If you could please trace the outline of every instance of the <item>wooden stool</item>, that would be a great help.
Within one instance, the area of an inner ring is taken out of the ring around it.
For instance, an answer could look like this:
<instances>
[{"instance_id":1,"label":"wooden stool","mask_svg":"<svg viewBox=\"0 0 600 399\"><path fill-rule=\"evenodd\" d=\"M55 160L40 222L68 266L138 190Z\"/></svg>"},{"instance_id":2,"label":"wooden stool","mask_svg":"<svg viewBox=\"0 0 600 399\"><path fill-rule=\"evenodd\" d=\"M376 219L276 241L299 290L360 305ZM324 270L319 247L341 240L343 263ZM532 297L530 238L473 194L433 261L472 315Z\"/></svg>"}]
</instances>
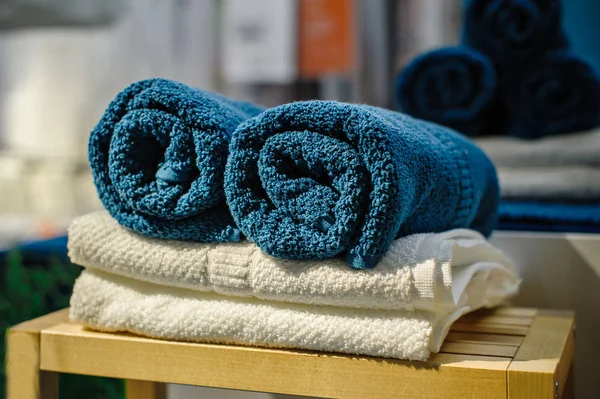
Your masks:
<instances>
[{"instance_id":1,"label":"wooden stool","mask_svg":"<svg viewBox=\"0 0 600 399\"><path fill-rule=\"evenodd\" d=\"M184 343L151 339L132 335L94 332L69 322L67 309L14 326L8 333L7 375L8 399L42 399L57 398L59 372L127 379L127 397L131 399L156 399L165 397L165 383L174 383L276 393L337 398L524 398L559 398L568 396L570 389L565 387L573 359L574 348L572 312L559 312L507 307L466 315L454 324L439 354L434 354L428 362L415 362L295 350L278 350L226 345Z\"/></svg>"}]
</instances>

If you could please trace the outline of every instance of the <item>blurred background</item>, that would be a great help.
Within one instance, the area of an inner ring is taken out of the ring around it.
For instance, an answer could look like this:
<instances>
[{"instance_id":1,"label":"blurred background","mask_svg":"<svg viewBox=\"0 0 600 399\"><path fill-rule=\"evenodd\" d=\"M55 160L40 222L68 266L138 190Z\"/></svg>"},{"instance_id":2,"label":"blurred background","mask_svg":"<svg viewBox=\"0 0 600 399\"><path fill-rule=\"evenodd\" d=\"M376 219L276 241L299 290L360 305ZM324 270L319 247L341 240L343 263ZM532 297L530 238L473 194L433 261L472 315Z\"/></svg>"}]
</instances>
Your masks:
<instances>
[{"instance_id":1,"label":"blurred background","mask_svg":"<svg viewBox=\"0 0 600 399\"><path fill-rule=\"evenodd\" d=\"M10 325L68 305L71 285L80 270L67 261L65 230L71 218L101 207L87 162L87 141L89 133L115 95L131 82L152 77L162 77L182 81L188 85L269 106L305 99L329 99L370 104L395 109L394 78L414 56L432 48L459 43L464 0L88 0L7 0L0 2L0 262L0 327L3 331ZM600 392L593 378L594 358L600 357L600 322L596 320L600 305L600 236L588 235L501 232L493 239L517 259L526 281L517 305L576 309L582 327L578 330L577 381L579 397L599 397ZM564 0L563 24L573 50L600 70L600 0ZM61 396L77 398L92 389L94 393L85 397L114 398L123 396L121 382L67 377ZM206 397L268 397L262 394L205 391ZM184 387L171 387L171 398L198 397L199 391Z\"/></svg>"}]
</instances>

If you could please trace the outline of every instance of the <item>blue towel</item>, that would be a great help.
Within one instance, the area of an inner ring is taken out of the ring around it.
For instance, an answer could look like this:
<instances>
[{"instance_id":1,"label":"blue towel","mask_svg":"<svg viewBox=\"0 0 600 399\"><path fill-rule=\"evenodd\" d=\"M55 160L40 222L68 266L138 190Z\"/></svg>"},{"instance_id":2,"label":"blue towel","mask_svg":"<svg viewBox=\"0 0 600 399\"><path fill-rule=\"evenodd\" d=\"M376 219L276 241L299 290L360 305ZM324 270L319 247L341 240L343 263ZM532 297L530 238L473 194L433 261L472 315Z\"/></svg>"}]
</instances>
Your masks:
<instances>
[{"instance_id":1,"label":"blue towel","mask_svg":"<svg viewBox=\"0 0 600 399\"><path fill-rule=\"evenodd\" d=\"M507 79L508 135L524 138L534 138L588 129L597 126L600 121L600 79L595 70L588 64L571 53L562 51L548 53L532 66L513 79Z\"/></svg>"},{"instance_id":2,"label":"blue towel","mask_svg":"<svg viewBox=\"0 0 600 399\"><path fill-rule=\"evenodd\" d=\"M479 148L463 136L451 130L398 113L365 105L357 105L326 101L309 101L289 104L270 109L240 125L232 138L225 178L225 191L232 215L244 234L266 252L277 257L293 259L322 259L345 253L346 262L355 269L372 268L389 247L394 238L416 233L445 231L452 228L469 227L489 235L496 221L499 190L494 166Z\"/></svg>"},{"instance_id":3,"label":"blue towel","mask_svg":"<svg viewBox=\"0 0 600 399\"><path fill-rule=\"evenodd\" d=\"M159 238L207 242L238 241L240 235L226 206L223 188L223 178L231 134L240 123L263 110L246 103L236 102L216 94L194 89L182 84L162 79L151 79L132 84L116 96L91 134L89 142L89 158L99 196L104 206L119 223L142 234Z\"/></svg>"},{"instance_id":4,"label":"blue towel","mask_svg":"<svg viewBox=\"0 0 600 399\"><path fill-rule=\"evenodd\" d=\"M438 49L418 56L403 69L396 79L396 97L400 110L412 116L445 125L470 136L477 136L483 134L492 127L499 125L494 120L492 113L497 86L496 74L492 63L482 54L471 48L461 46Z\"/></svg>"},{"instance_id":5,"label":"blue towel","mask_svg":"<svg viewBox=\"0 0 600 399\"><path fill-rule=\"evenodd\" d=\"M523 62L529 62L548 50L565 48L568 44L561 25L562 11L560 0L469 0L466 7L463 35L463 43L477 49L491 58L495 65L500 69L509 68L521 68Z\"/></svg>"},{"instance_id":6,"label":"blue towel","mask_svg":"<svg viewBox=\"0 0 600 399\"><path fill-rule=\"evenodd\" d=\"M524 201L502 201L499 212L500 219L499 226L506 230L524 230L543 231L576 232L589 233L600 232L600 203L562 203L546 202Z\"/></svg>"}]
</instances>

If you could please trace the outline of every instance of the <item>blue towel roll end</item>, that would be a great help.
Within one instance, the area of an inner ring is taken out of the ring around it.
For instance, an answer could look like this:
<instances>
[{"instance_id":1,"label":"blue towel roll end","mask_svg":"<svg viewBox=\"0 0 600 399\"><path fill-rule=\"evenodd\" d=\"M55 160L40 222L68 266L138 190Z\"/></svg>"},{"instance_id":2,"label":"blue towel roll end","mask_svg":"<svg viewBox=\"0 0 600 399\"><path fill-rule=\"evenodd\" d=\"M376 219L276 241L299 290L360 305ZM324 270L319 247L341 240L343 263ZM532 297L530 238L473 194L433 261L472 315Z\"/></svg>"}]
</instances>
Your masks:
<instances>
[{"instance_id":1,"label":"blue towel roll end","mask_svg":"<svg viewBox=\"0 0 600 399\"><path fill-rule=\"evenodd\" d=\"M366 269L373 269L377 264L379 257L365 255L355 254L348 252L345 257L345 262L353 268L361 270Z\"/></svg>"},{"instance_id":2,"label":"blue towel roll end","mask_svg":"<svg viewBox=\"0 0 600 399\"><path fill-rule=\"evenodd\" d=\"M228 233L226 238L227 242L239 242L241 239L241 232L240 230L235 228L232 228L228 230Z\"/></svg>"},{"instance_id":3,"label":"blue towel roll end","mask_svg":"<svg viewBox=\"0 0 600 399\"><path fill-rule=\"evenodd\" d=\"M193 169L182 170L178 170L174 169L172 165L166 162L156 171L155 178L164 181L168 183L181 183L195 179L195 174Z\"/></svg>"}]
</instances>

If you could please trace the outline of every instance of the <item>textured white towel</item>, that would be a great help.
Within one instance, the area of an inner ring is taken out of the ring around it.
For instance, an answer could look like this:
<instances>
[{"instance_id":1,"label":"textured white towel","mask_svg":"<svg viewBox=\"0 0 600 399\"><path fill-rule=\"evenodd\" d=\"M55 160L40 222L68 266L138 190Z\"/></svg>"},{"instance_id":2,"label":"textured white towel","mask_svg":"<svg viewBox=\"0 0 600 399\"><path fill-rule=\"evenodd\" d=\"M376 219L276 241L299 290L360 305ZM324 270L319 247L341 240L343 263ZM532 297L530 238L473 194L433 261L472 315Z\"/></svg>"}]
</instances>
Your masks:
<instances>
[{"instance_id":1,"label":"textured white towel","mask_svg":"<svg viewBox=\"0 0 600 399\"><path fill-rule=\"evenodd\" d=\"M547 137L536 140L522 140L506 137L495 137L474 139L475 141L491 159L497 167L535 167L558 166L593 166L600 167L600 128L586 132Z\"/></svg>"},{"instance_id":2,"label":"textured white towel","mask_svg":"<svg viewBox=\"0 0 600 399\"><path fill-rule=\"evenodd\" d=\"M600 198L600 168L582 167L566 167L546 167L512 168L502 167L498 168L498 174L503 198L526 199L562 199L587 200Z\"/></svg>"},{"instance_id":3,"label":"textured white towel","mask_svg":"<svg viewBox=\"0 0 600 399\"><path fill-rule=\"evenodd\" d=\"M267 301L250 298L233 297L175 287L168 287L107 273L99 270L85 270L76 282L71 300L70 316L72 320L102 331L123 331L157 338L201 342L226 343L272 347L283 347L415 360L426 360L431 352L438 351L453 321L465 313L481 306L484 298L476 296L470 297L470 304L438 316L429 312L412 312L309 305ZM496 305L502 299L498 297L489 305ZM517 289L514 285L511 294Z\"/></svg>"},{"instance_id":4,"label":"textured white towel","mask_svg":"<svg viewBox=\"0 0 600 399\"><path fill-rule=\"evenodd\" d=\"M123 228L105 212L101 211L83 216L75 220L69 228L69 255L72 261L83 266L159 284L235 296L252 297L273 301L377 309L451 311L467 303L470 296L477 295L485 299L483 305L488 305L504 297L518 281L513 264L503 253L493 247L477 232L461 229L438 234L419 234L396 240L374 270L352 270L340 259L305 262L284 260L271 257L249 242L222 244L208 244L152 239Z\"/></svg>"}]
</instances>

